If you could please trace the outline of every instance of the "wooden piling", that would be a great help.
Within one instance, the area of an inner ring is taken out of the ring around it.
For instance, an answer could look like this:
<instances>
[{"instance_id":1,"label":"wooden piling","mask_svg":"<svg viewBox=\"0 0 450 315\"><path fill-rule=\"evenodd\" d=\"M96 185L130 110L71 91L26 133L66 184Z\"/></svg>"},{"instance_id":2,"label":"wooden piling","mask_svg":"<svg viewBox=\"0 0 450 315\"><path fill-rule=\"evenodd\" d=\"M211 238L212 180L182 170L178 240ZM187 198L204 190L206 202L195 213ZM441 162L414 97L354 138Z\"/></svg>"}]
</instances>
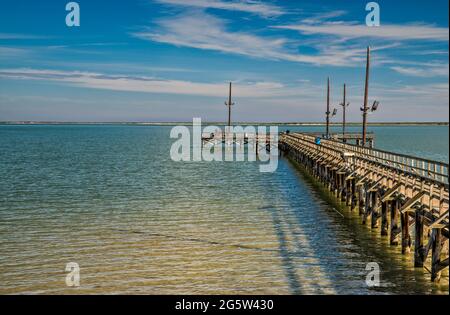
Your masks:
<instances>
[{"instance_id":1,"label":"wooden piling","mask_svg":"<svg viewBox=\"0 0 450 315\"><path fill-rule=\"evenodd\" d=\"M372 213L371 222L371 228L373 229L378 228L379 214L378 210L379 200L379 195L378 191L374 191L376 192L372 192L372 204L371 215Z\"/></svg>"},{"instance_id":2,"label":"wooden piling","mask_svg":"<svg viewBox=\"0 0 450 315\"><path fill-rule=\"evenodd\" d=\"M424 217L422 214L423 211L422 208L418 208L415 212L415 231L414 254L414 265L416 268L421 267L423 267L424 263L424 246L423 241L424 221Z\"/></svg>"},{"instance_id":3,"label":"wooden piling","mask_svg":"<svg viewBox=\"0 0 450 315\"><path fill-rule=\"evenodd\" d=\"M439 282L441 275L440 265L441 259L440 259L442 247L442 240L441 242L442 234L441 229L436 228L438 229L433 229L434 238L432 244L432 251L431 276L431 280L434 282Z\"/></svg>"},{"instance_id":4,"label":"wooden piling","mask_svg":"<svg viewBox=\"0 0 450 315\"><path fill-rule=\"evenodd\" d=\"M388 234L389 223L388 222L388 213L389 201L384 201L383 203L382 201L381 218L381 235L383 236L387 236Z\"/></svg>"},{"instance_id":5,"label":"wooden piling","mask_svg":"<svg viewBox=\"0 0 450 315\"><path fill-rule=\"evenodd\" d=\"M390 245L398 245L397 237L399 229L398 218L398 200L394 199L391 203L391 218L390 237Z\"/></svg>"},{"instance_id":6,"label":"wooden piling","mask_svg":"<svg viewBox=\"0 0 450 315\"><path fill-rule=\"evenodd\" d=\"M352 192L351 179L347 180L346 181L346 206L351 206L352 194Z\"/></svg>"},{"instance_id":7,"label":"wooden piling","mask_svg":"<svg viewBox=\"0 0 450 315\"><path fill-rule=\"evenodd\" d=\"M362 185L360 187L359 185L358 198L358 203L359 215L364 215L365 211L365 198L364 189Z\"/></svg>"},{"instance_id":8,"label":"wooden piling","mask_svg":"<svg viewBox=\"0 0 450 315\"><path fill-rule=\"evenodd\" d=\"M371 194L373 194L369 191L366 191L365 189L365 199L364 212L363 216L362 223L364 226L367 222L367 218L369 217L371 209Z\"/></svg>"},{"instance_id":9,"label":"wooden piling","mask_svg":"<svg viewBox=\"0 0 450 315\"><path fill-rule=\"evenodd\" d=\"M352 192L351 208L352 212L355 208L357 204L357 196L356 183L356 179L354 178L351 180Z\"/></svg>"},{"instance_id":10,"label":"wooden piling","mask_svg":"<svg viewBox=\"0 0 450 315\"><path fill-rule=\"evenodd\" d=\"M410 252L411 242L411 237L409 233L409 216L408 212L406 212L401 214L401 225L402 245L402 254L406 254Z\"/></svg>"}]
</instances>

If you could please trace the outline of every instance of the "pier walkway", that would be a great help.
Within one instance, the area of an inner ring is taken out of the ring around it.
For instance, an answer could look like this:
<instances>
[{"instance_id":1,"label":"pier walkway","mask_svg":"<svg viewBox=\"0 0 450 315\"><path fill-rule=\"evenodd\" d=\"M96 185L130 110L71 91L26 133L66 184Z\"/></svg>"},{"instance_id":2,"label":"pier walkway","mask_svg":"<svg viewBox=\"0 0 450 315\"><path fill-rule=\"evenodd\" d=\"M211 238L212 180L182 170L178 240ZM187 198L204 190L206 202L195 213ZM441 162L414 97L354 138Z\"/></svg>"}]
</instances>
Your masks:
<instances>
[{"instance_id":1,"label":"pier walkway","mask_svg":"<svg viewBox=\"0 0 450 315\"><path fill-rule=\"evenodd\" d=\"M373 229L380 229L381 235L388 237L392 246L401 245L402 254L408 254L413 246L415 267L424 268L430 272L432 281L438 282L441 277L441 272L449 266L448 244L449 240L449 191L448 164L410 156L354 145L331 139L323 139L317 144L315 135L302 133L282 133L279 138L279 148L283 154L290 157L303 166L305 170L318 180L340 200L353 210L358 210L364 224L370 224Z\"/></svg>"}]
</instances>

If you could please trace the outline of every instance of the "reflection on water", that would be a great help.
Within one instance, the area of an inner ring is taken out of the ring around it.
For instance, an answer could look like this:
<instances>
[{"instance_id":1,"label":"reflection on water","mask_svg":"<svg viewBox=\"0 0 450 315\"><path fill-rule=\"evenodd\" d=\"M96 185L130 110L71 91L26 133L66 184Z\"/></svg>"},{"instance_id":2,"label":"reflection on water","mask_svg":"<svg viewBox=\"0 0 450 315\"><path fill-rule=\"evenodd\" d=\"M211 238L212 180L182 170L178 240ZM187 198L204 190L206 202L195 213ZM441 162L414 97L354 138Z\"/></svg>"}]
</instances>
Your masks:
<instances>
[{"instance_id":1,"label":"reflection on water","mask_svg":"<svg viewBox=\"0 0 450 315\"><path fill-rule=\"evenodd\" d=\"M375 231L361 225L359 217L344 210L344 218L329 205L289 160L281 159L277 173L261 174L256 163L205 162L175 163L169 158L169 127L81 126L0 126L0 235L0 293L76 294L80 293L171 294L181 293L204 294L335 294L448 293L448 278L443 278L440 285L431 284L425 271L412 268L412 255L403 256ZM65 267L68 262L77 262L81 269L81 286L76 288L65 287ZM382 271L380 288L367 288L365 265L370 262L379 262Z\"/></svg>"}]
</instances>

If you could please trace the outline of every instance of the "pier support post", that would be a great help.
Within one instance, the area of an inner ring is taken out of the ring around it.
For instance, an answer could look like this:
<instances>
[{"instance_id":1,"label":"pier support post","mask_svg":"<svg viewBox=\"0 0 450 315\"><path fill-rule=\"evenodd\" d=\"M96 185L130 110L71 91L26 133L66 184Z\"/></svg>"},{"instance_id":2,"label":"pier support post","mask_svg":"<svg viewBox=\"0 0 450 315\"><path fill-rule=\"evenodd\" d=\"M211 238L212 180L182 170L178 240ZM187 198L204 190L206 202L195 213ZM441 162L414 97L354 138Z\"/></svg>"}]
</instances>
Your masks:
<instances>
[{"instance_id":1,"label":"pier support post","mask_svg":"<svg viewBox=\"0 0 450 315\"><path fill-rule=\"evenodd\" d=\"M341 174L341 200L342 202L346 202L347 198L348 189L347 185L346 174Z\"/></svg>"},{"instance_id":2,"label":"pier support post","mask_svg":"<svg viewBox=\"0 0 450 315\"><path fill-rule=\"evenodd\" d=\"M339 173L338 175L337 171L333 171L333 194L337 197L338 197L339 185L338 179L339 177Z\"/></svg>"},{"instance_id":3,"label":"pier support post","mask_svg":"<svg viewBox=\"0 0 450 315\"><path fill-rule=\"evenodd\" d=\"M376 192L372 192L372 204L371 215L372 213L371 222L371 228L373 229L378 228L379 214L378 210L379 200L379 195L378 191L374 191Z\"/></svg>"},{"instance_id":4,"label":"pier support post","mask_svg":"<svg viewBox=\"0 0 450 315\"><path fill-rule=\"evenodd\" d=\"M441 237L442 239L442 234L441 229L433 229L434 238L432 244L432 253L431 274L431 280L434 282L438 282L440 281L441 273L439 266L441 261L440 257L441 255L442 244Z\"/></svg>"},{"instance_id":5,"label":"pier support post","mask_svg":"<svg viewBox=\"0 0 450 315\"><path fill-rule=\"evenodd\" d=\"M364 188L361 184L361 186L359 186L358 199L358 203L359 215L364 215L365 203Z\"/></svg>"},{"instance_id":6,"label":"pier support post","mask_svg":"<svg viewBox=\"0 0 450 315\"><path fill-rule=\"evenodd\" d=\"M333 172L330 168L329 166L327 169L327 180L328 178L327 186L330 192L334 191L333 190Z\"/></svg>"},{"instance_id":7,"label":"pier support post","mask_svg":"<svg viewBox=\"0 0 450 315\"><path fill-rule=\"evenodd\" d=\"M370 206L371 200L371 196L372 194L369 190L368 192L365 188L365 199L364 212L362 222L363 225L366 225L367 221L368 216L369 217L371 209L371 204Z\"/></svg>"},{"instance_id":8,"label":"pier support post","mask_svg":"<svg viewBox=\"0 0 450 315\"><path fill-rule=\"evenodd\" d=\"M351 207L351 211L353 211L355 208L357 204L357 197L356 184L356 180L354 177L351 181L352 193Z\"/></svg>"},{"instance_id":9,"label":"pier support post","mask_svg":"<svg viewBox=\"0 0 450 315\"><path fill-rule=\"evenodd\" d=\"M391 203L391 218L390 237L390 245L398 245L397 237L399 229L400 229L398 223L398 200L392 200Z\"/></svg>"},{"instance_id":10,"label":"pier support post","mask_svg":"<svg viewBox=\"0 0 450 315\"><path fill-rule=\"evenodd\" d=\"M422 207L418 209L416 209L415 214L415 230L414 261L414 265L416 268L420 268L424 266L424 248L423 239L424 223L424 219Z\"/></svg>"},{"instance_id":11,"label":"pier support post","mask_svg":"<svg viewBox=\"0 0 450 315\"><path fill-rule=\"evenodd\" d=\"M335 194L338 199L340 198L340 179L341 175L337 172L334 174L336 174L335 185L336 185L335 188Z\"/></svg>"},{"instance_id":12,"label":"pier support post","mask_svg":"<svg viewBox=\"0 0 450 315\"><path fill-rule=\"evenodd\" d=\"M401 214L401 220L402 240L402 254L405 254L410 253L411 241L411 237L409 233L409 216L408 212L406 212Z\"/></svg>"},{"instance_id":13,"label":"pier support post","mask_svg":"<svg viewBox=\"0 0 450 315\"><path fill-rule=\"evenodd\" d=\"M350 180L346 180L346 206L351 206L352 196L353 195L352 190L352 181Z\"/></svg>"},{"instance_id":14,"label":"pier support post","mask_svg":"<svg viewBox=\"0 0 450 315\"><path fill-rule=\"evenodd\" d=\"M388 220L388 213L389 201L385 201L382 203L381 216L381 235L383 236L387 236L388 234L388 229L389 225Z\"/></svg>"}]
</instances>

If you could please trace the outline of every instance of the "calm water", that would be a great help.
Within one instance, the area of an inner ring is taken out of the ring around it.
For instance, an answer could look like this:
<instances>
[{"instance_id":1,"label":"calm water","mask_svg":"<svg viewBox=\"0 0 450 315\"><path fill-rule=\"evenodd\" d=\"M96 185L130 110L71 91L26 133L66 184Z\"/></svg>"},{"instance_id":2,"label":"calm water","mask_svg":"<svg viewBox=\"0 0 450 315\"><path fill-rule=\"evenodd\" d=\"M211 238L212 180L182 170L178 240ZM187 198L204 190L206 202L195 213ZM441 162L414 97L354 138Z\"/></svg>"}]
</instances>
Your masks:
<instances>
[{"instance_id":1,"label":"calm water","mask_svg":"<svg viewBox=\"0 0 450 315\"><path fill-rule=\"evenodd\" d=\"M412 268L412 256L402 256L397 248L388 246L378 233L360 225L359 217L343 210L344 218L328 204L291 162L281 159L277 173L260 174L257 162L176 163L170 160L169 151L172 141L169 137L170 127L108 126L0 126L0 294L11 293L77 294L82 293L170 294L175 293L214 294L351 294L448 293L448 278L443 278L440 285L432 285L426 272ZM448 161L448 127L381 127L372 129L377 133L377 147ZM81 269L81 287L68 289L65 284L65 267L68 262L77 262ZM380 288L370 289L365 284L367 262L379 262L382 271Z\"/></svg>"}]
</instances>

